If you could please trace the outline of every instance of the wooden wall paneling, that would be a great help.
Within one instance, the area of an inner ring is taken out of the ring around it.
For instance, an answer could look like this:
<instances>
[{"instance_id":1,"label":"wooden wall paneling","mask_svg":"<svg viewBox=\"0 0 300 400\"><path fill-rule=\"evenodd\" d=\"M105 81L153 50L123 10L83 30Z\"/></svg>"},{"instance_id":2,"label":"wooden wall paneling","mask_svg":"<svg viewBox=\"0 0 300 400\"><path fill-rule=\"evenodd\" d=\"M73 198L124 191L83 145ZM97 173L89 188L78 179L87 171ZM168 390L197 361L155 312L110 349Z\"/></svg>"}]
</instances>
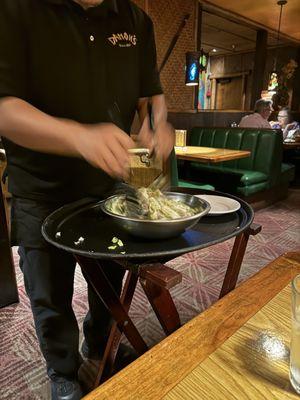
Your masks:
<instances>
[{"instance_id":1,"label":"wooden wall paneling","mask_svg":"<svg viewBox=\"0 0 300 400\"><path fill-rule=\"evenodd\" d=\"M264 88L264 80L263 82L265 72L267 53L267 45L268 31L260 29L262 30L257 31L256 49L254 59L254 65L252 86L251 97L251 101L250 105L252 110L257 99L261 98L261 92Z\"/></svg>"},{"instance_id":2,"label":"wooden wall paneling","mask_svg":"<svg viewBox=\"0 0 300 400\"><path fill-rule=\"evenodd\" d=\"M244 106L243 110L250 110L251 91L252 83L253 72L254 60L254 53L244 53L242 56L242 71L248 70L250 74L245 77L245 88L244 86L245 92L245 99Z\"/></svg>"},{"instance_id":3,"label":"wooden wall paneling","mask_svg":"<svg viewBox=\"0 0 300 400\"><path fill-rule=\"evenodd\" d=\"M217 89L217 81L216 79L212 79L212 94L211 105L211 109L216 109L216 97L217 91L216 93Z\"/></svg>"},{"instance_id":4,"label":"wooden wall paneling","mask_svg":"<svg viewBox=\"0 0 300 400\"><path fill-rule=\"evenodd\" d=\"M243 55L242 54L238 54L234 56L236 57L225 57L224 60L224 73L235 73L239 72L243 70L242 59L243 59Z\"/></svg>"},{"instance_id":5,"label":"wooden wall paneling","mask_svg":"<svg viewBox=\"0 0 300 400\"><path fill-rule=\"evenodd\" d=\"M245 108L246 92L246 85L247 79L247 75L243 74L242 81L242 86L241 90L242 88L241 95L242 99L241 108L243 111Z\"/></svg>"},{"instance_id":6,"label":"wooden wall paneling","mask_svg":"<svg viewBox=\"0 0 300 400\"><path fill-rule=\"evenodd\" d=\"M218 56L216 57L211 57L210 61L211 63L211 74L214 75L221 75L225 73L225 65L224 66L226 58L227 57L222 56ZM231 71L226 71L227 72L233 72Z\"/></svg>"},{"instance_id":7,"label":"wooden wall paneling","mask_svg":"<svg viewBox=\"0 0 300 400\"><path fill-rule=\"evenodd\" d=\"M217 110L244 110L245 98L246 83L247 81L246 77L251 71L241 71L239 72L228 73L217 75L211 75L210 79L212 80L212 107Z\"/></svg>"},{"instance_id":8,"label":"wooden wall paneling","mask_svg":"<svg viewBox=\"0 0 300 400\"><path fill-rule=\"evenodd\" d=\"M241 109L242 101L242 87L243 81L242 74L238 76L229 78L225 78L225 81L221 80L217 81L216 107L216 109L222 110L231 109Z\"/></svg>"},{"instance_id":9,"label":"wooden wall paneling","mask_svg":"<svg viewBox=\"0 0 300 400\"><path fill-rule=\"evenodd\" d=\"M237 54L221 56L215 56L211 57L211 71L213 76L229 75L240 68L240 71L249 71L245 84L245 110L251 110L250 104L253 78L254 58L254 52L249 53ZM283 48L279 48L277 53L278 57L277 65L279 70L292 58L297 60L298 56L297 54L298 48L293 46ZM268 49L266 57L266 66L262 81L263 86L265 89L268 81L268 76L272 69L274 63L275 49ZM299 95L299 100L294 102L291 109L297 110L299 109L300 93ZM294 90L296 90L300 85L297 86L297 82L295 79L293 83ZM300 75L300 68L298 68L298 72Z\"/></svg>"},{"instance_id":10,"label":"wooden wall paneling","mask_svg":"<svg viewBox=\"0 0 300 400\"><path fill-rule=\"evenodd\" d=\"M169 112L168 118L171 124L177 129L184 129L189 130L193 127L197 126L202 127L228 127L234 122L238 124L243 116L247 115L250 112L242 111L212 111L194 112Z\"/></svg>"}]
</instances>

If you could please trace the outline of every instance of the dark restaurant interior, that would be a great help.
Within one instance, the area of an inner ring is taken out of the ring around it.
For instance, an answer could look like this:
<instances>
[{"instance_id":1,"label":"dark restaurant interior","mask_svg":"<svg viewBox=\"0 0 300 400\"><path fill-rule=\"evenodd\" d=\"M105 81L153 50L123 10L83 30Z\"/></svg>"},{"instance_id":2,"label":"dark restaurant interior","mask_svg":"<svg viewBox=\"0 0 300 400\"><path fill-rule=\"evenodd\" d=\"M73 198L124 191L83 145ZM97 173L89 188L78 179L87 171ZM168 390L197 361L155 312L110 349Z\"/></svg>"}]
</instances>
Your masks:
<instances>
[{"instance_id":1,"label":"dark restaurant interior","mask_svg":"<svg viewBox=\"0 0 300 400\"><path fill-rule=\"evenodd\" d=\"M98 32L111 31L110 18L120 18L123 5L128 3L135 14L153 20L157 59L154 75L159 76L167 111L163 127L170 132L171 146L167 156L140 145L146 122L155 140L160 122L156 98L162 96L160 91L138 96L132 84L132 98L142 99L142 109L136 108L129 132L124 114L131 101L130 84L133 74L126 80L123 70L135 69L134 61L123 54L139 48L140 32L115 31L108 44L117 55L119 78L111 85L128 97L108 110L109 120L103 119L101 113L91 120L81 120L64 113L68 108L66 97L57 100L64 111L59 115L40 108L54 119L76 121L75 126L117 126L133 140L123 164L129 165L126 178L110 174L118 189L97 197L93 192L58 202L46 198L39 235L45 246L60 252L61 267L46 273L42 261L31 275L44 274L45 282L59 281L59 290L49 309L54 320L67 292L71 301L65 309L65 323L55 322L43 328L41 316L47 309L37 308L25 262L38 248L31 239L20 241L22 232L34 232L39 207L16 209L21 196L14 182L14 146L32 152L22 159L24 171L29 171L26 162L36 152L36 176L40 180L47 151L17 139L5 110L11 98L23 101L27 99L6 89L6 59L15 49L7 51L6 31L0 27L0 270L0 400L108 400L297 399L300 394L300 28L300 0L202 0L39 0L54 13L63 5L76 18L85 14L88 27L91 10L105 12L93 20L95 34L88 33L88 46L97 46ZM110 318L103 347L94 358L87 339L87 325L92 323L92 301L99 301ZM63 193L71 192L75 186L85 188L72 165L91 160L76 153L51 150L52 156L73 160L74 164L50 165L64 177L70 170L74 179L63 188ZM69 355L62 341L75 343L78 368L75 375L59 374L52 365L51 352L66 366ZM153 58L140 61L138 75L141 82L147 80ZM87 52L86 59L69 60L70 65L88 65L98 58ZM67 285L64 273L71 258L75 277ZM73 314L78 333L71 336L67 315ZM7 0L0 7L0 22L8 20ZM96 71L104 81L112 77L107 67ZM37 26L33 23L23 37L25 42ZM84 82L97 82L95 77L80 76ZM35 296L44 302L42 285ZM96 99L83 98L81 104L91 104ZM167 136L162 135L160 146L167 146ZM151 47L145 38L143 54ZM100 54L105 63L112 53ZM45 75L55 75L50 66ZM20 186L29 187L25 177ZM56 30L56 24L42 29ZM65 328L66 335L54 335ZM33 200L24 196L25 205ZM11 4L19 4L21 0L10 0ZM83 46L80 41L69 46ZM63 55L58 50L57 63ZM32 6L37 0L27 0Z\"/></svg>"}]
</instances>

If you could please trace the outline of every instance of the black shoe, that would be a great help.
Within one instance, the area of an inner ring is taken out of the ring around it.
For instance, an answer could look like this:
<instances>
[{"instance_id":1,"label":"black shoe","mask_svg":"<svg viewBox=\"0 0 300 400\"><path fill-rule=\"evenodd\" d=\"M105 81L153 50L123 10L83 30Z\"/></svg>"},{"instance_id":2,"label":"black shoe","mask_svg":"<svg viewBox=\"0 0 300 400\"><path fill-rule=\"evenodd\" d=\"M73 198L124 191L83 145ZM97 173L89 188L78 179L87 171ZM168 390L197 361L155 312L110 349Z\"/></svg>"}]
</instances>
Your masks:
<instances>
[{"instance_id":1,"label":"black shoe","mask_svg":"<svg viewBox=\"0 0 300 400\"><path fill-rule=\"evenodd\" d=\"M80 400L83 396L83 392L80 385L77 381L73 381L65 379L66 378L56 378L52 380L51 381L51 400Z\"/></svg>"}]
</instances>

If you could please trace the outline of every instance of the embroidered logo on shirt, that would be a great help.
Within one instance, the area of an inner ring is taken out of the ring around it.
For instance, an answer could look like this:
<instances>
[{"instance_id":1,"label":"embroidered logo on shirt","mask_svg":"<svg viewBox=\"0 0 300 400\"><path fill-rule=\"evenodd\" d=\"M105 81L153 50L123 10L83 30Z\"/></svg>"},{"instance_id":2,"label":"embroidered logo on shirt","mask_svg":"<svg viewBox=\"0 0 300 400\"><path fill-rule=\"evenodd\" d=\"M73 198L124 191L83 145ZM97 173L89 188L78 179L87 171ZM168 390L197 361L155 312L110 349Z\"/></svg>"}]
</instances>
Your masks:
<instances>
[{"instance_id":1,"label":"embroidered logo on shirt","mask_svg":"<svg viewBox=\"0 0 300 400\"><path fill-rule=\"evenodd\" d=\"M120 47L127 47L136 46L137 40L136 35L134 34L129 34L126 32L122 33L113 33L112 36L108 37L108 41L114 46L118 45Z\"/></svg>"}]
</instances>

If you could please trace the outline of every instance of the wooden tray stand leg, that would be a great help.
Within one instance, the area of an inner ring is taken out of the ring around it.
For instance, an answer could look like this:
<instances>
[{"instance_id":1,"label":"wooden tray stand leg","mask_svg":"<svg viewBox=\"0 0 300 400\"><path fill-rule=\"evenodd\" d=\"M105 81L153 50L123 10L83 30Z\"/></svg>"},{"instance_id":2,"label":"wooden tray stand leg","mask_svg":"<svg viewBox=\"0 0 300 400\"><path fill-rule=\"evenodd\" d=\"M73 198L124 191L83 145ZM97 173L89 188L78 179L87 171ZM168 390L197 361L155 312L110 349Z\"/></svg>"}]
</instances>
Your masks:
<instances>
[{"instance_id":1,"label":"wooden tray stand leg","mask_svg":"<svg viewBox=\"0 0 300 400\"><path fill-rule=\"evenodd\" d=\"M235 288L243 259L246 249L248 241L250 235L255 235L259 233L262 229L261 225L256 224L252 223L248 229L236 237L226 272L219 298L221 298Z\"/></svg>"},{"instance_id":2,"label":"wooden tray stand leg","mask_svg":"<svg viewBox=\"0 0 300 400\"><path fill-rule=\"evenodd\" d=\"M94 388L98 387L100 383L102 383L106 380L112 375L113 371L114 364L121 340L122 334L118 329L116 321L112 325L103 357L99 364L98 372L94 384ZM137 282L138 277L130 271L128 271L121 295L120 300L126 312L128 313L131 305Z\"/></svg>"},{"instance_id":3,"label":"wooden tray stand leg","mask_svg":"<svg viewBox=\"0 0 300 400\"><path fill-rule=\"evenodd\" d=\"M107 308L116 322L117 327L120 332L124 333L128 340L139 355L143 354L148 348L145 342L134 325L121 301L118 295L107 278L104 271L99 262L93 259L80 256L76 256L77 260L84 272L89 282L93 287L95 291Z\"/></svg>"},{"instance_id":4,"label":"wooden tray stand leg","mask_svg":"<svg viewBox=\"0 0 300 400\"><path fill-rule=\"evenodd\" d=\"M139 271L141 285L166 335L170 334L180 327L181 325L178 313L172 298L168 290L182 281L182 274L160 263L156 264L141 266Z\"/></svg>"}]
</instances>

